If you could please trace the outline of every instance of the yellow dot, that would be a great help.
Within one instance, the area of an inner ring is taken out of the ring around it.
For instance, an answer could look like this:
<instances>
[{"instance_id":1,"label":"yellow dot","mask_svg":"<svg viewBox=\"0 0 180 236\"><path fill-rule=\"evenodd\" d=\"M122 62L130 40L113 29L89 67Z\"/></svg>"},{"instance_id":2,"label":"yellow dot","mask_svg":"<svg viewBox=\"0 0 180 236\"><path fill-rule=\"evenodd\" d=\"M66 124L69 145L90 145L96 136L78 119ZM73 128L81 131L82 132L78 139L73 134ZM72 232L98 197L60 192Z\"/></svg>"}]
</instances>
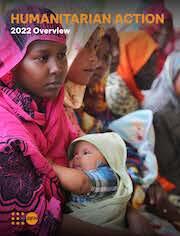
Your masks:
<instances>
[{"instance_id":1,"label":"yellow dot","mask_svg":"<svg viewBox=\"0 0 180 236\"><path fill-rule=\"evenodd\" d=\"M16 212L16 215L19 215L19 212Z\"/></svg>"},{"instance_id":2,"label":"yellow dot","mask_svg":"<svg viewBox=\"0 0 180 236\"><path fill-rule=\"evenodd\" d=\"M16 217L16 220L20 220L20 217Z\"/></svg>"},{"instance_id":3,"label":"yellow dot","mask_svg":"<svg viewBox=\"0 0 180 236\"><path fill-rule=\"evenodd\" d=\"M24 225L25 223L26 222L21 222L21 225Z\"/></svg>"},{"instance_id":4,"label":"yellow dot","mask_svg":"<svg viewBox=\"0 0 180 236\"><path fill-rule=\"evenodd\" d=\"M16 223L13 221L10 223L13 225Z\"/></svg>"},{"instance_id":5,"label":"yellow dot","mask_svg":"<svg viewBox=\"0 0 180 236\"><path fill-rule=\"evenodd\" d=\"M15 220L15 217L11 217L11 220Z\"/></svg>"},{"instance_id":6,"label":"yellow dot","mask_svg":"<svg viewBox=\"0 0 180 236\"><path fill-rule=\"evenodd\" d=\"M21 212L21 215L24 215L24 212Z\"/></svg>"},{"instance_id":7,"label":"yellow dot","mask_svg":"<svg viewBox=\"0 0 180 236\"><path fill-rule=\"evenodd\" d=\"M26 219L26 223L30 225L35 225L38 221L38 216L36 212L29 212L28 214L27 212Z\"/></svg>"},{"instance_id":8,"label":"yellow dot","mask_svg":"<svg viewBox=\"0 0 180 236\"><path fill-rule=\"evenodd\" d=\"M19 225L20 223L21 222L16 222L16 225Z\"/></svg>"},{"instance_id":9,"label":"yellow dot","mask_svg":"<svg viewBox=\"0 0 180 236\"><path fill-rule=\"evenodd\" d=\"M15 212L12 212L11 215L14 216L15 214Z\"/></svg>"}]
</instances>

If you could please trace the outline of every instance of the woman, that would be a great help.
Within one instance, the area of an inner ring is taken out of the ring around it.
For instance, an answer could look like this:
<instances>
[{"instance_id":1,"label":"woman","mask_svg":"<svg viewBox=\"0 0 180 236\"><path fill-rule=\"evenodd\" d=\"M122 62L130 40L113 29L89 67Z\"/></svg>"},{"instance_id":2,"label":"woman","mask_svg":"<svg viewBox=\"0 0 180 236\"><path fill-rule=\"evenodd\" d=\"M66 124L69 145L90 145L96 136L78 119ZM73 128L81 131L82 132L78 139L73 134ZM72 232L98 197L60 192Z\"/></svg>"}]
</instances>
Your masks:
<instances>
[{"instance_id":1,"label":"woman","mask_svg":"<svg viewBox=\"0 0 180 236\"><path fill-rule=\"evenodd\" d=\"M157 74L158 72L159 74L162 69L167 56L174 50L175 38L175 31L173 25L173 18L171 12L165 7L164 2L156 2L145 8L146 9L142 12L145 14L154 14L152 15L159 14L163 14L164 16L164 23L162 24L144 24L140 26L140 29L145 31L146 32L157 42L159 46L157 66Z\"/></svg>"},{"instance_id":2,"label":"woman","mask_svg":"<svg viewBox=\"0 0 180 236\"><path fill-rule=\"evenodd\" d=\"M0 127L1 131L0 142L0 164L1 168L0 179L0 229L2 235L55 235L59 229L62 218L62 208L64 200L60 184L47 158L61 165L67 166L66 152L69 144L76 136L75 132L65 113L63 106L64 98L64 83L67 69L66 50L66 38L64 34L60 35L37 35L33 34L25 35L17 34L12 36L10 33L11 24L10 19L11 14L21 13L48 14L46 15L55 14L47 9L37 8L30 7L17 8L9 12L1 23L0 49L0 110L1 120ZM61 228L61 235L91 235L91 233L107 235L119 235L119 233L108 230L101 229L96 226L65 216ZM49 29L57 27L63 28L58 24L47 24L45 23L38 26ZM37 25L32 24L26 25L32 29Z\"/></svg>"},{"instance_id":3,"label":"woman","mask_svg":"<svg viewBox=\"0 0 180 236\"><path fill-rule=\"evenodd\" d=\"M155 66L157 62L157 58L156 55L158 46L150 36L146 33L142 31L135 32L122 32L119 34L120 40L120 63L117 68L115 73L111 73L108 78L105 92L107 104L112 113L118 117L122 116L136 110L140 107L144 97L141 90L146 90L150 88L152 83L156 76Z\"/></svg>"},{"instance_id":4,"label":"woman","mask_svg":"<svg viewBox=\"0 0 180 236\"><path fill-rule=\"evenodd\" d=\"M178 145L180 139L178 125L179 127L179 117L180 105L179 92L179 88L180 58L180 52L172 52L168 57L161 73L158 78L154 82L152 88L145 99L144 107L151 109L154 113L154 125L156 138L155 147L155 151L158 161L160 174L168 179L176 185L175 191L180 194L180 186L178 180L180 176L179 168L178 167L180 164L178 156L179 156L179 143Z\"/></svg>"}]
</instances>

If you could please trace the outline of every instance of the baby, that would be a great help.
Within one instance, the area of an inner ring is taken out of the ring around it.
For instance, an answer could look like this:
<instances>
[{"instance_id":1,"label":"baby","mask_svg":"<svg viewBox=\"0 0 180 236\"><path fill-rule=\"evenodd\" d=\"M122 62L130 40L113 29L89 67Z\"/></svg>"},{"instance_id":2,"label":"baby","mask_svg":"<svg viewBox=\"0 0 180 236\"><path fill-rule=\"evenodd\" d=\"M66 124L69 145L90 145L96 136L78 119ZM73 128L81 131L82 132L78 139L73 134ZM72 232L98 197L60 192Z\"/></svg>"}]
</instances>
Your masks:
<instances>
[{"instance_id":1,"label":"baby","mask_svg":"<svg viewBox=\"0 0 180 236\"><path fill-rule=\"evenodd\" d=\"M127 204L131 196L132 190L132 182L126 170L126 147L124 142L119 135L113 132L109 133L91 134L76 138L69 147L68 154L70 161L70 168L59 166L53 163L53 168L60 180L63 187L73 193L72 194L70 205L73 211L72 215L80 219L82 219L88 222L113 228L117 228L123 225Z\"/></svg>"}]
</instances>

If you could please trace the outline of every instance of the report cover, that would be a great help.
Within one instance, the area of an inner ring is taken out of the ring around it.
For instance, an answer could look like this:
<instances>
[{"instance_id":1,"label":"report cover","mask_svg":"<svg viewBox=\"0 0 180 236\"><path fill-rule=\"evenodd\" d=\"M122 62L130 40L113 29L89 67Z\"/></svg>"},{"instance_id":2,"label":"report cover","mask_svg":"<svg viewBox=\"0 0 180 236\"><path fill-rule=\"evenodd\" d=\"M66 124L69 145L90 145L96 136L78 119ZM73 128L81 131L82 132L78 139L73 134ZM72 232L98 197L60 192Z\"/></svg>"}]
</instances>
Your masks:
<instances>
[{"instance_id":1,"label":"report cover","mask_svg":"<svg viewBox=\"0 0 180 236\"><path fill-rule=\"evenodd\" d=\"M179 151L180 135L179 123L180 69L180 2L165 0L131 0L51 1L46 0L39 2L26 0L18 1L1 1L0 6L0 175L0 235L95 235L179 235L180 227L180 170Z\"/></svg>"}]
</instances>

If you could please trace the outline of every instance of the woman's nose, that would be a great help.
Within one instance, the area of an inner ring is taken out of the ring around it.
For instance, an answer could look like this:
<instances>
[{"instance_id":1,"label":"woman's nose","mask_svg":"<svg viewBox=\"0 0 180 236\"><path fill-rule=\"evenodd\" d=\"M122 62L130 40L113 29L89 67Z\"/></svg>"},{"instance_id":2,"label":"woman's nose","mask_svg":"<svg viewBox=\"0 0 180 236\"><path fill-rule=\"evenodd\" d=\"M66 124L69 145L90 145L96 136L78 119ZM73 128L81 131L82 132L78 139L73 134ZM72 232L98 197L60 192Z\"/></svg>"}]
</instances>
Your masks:
<instances>
[{"instance_id":1,"label":"woman's nose","mask_svg":"<svg viewBox=\"0 0 180 236\"><path fill-rule=\"evenodd\" d=\"M61 72L62 70L62 68L58 61L56 59L52 59L49 63L49 68L50 74L57 74Z\"/></svg>"},{"instance_id":2,"label":"woman's nose","mask_svg":"<svg viewBox=\"0 0 180 236\"><path fill-rule=\"evenodd\" d=\"M90 55L89 60L92 66L96 66L96 65L98 62L98 58L96 54L96 52L97 51L93 50Z\"/></svg>"}]
</instances>

